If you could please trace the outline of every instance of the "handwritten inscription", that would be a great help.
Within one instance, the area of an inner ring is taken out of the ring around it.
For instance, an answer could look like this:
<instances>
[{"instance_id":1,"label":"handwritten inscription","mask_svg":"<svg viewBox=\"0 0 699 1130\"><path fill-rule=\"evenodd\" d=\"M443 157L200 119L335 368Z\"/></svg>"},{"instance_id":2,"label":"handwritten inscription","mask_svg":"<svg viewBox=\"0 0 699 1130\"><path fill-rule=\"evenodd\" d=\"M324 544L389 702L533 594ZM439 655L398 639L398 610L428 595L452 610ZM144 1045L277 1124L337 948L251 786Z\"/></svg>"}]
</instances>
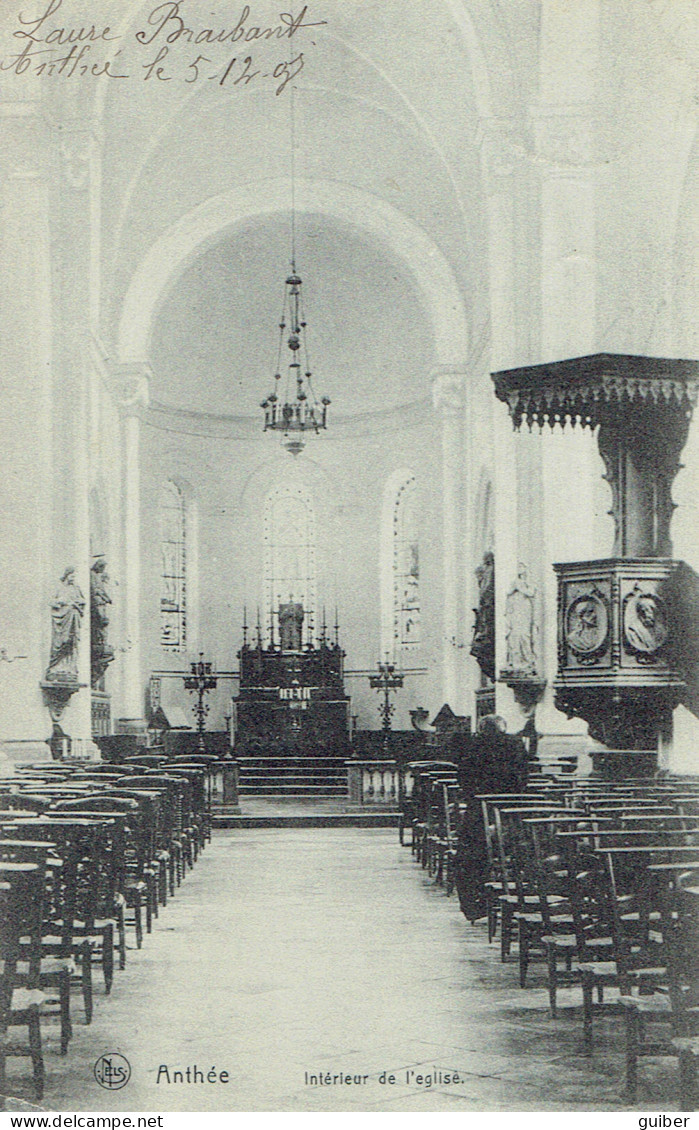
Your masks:
<instances>
[{"instance_id":1,"label":"handwritten inscription","mask_svg":"<svg viewBox=\"0 0 699 1130\"><path fill-rule=\"evenodd\" d=\"M251 83L272 82L277 96L303 70L309 46L315 46L312 29L323 27L328 21L311 19L307 3L297 12L280 12L277 22L257 23L248 3L242 7L236 22L225 27L189 25L183 13L183 0L168 0L153 7L141 26L127 35L119 35L111 26L95 23L78 26L70 23L62 12L63 0L47 0L37 14L20 11L12 36L15 48L0 58L0 70L17 76L28 75L69 79L92 77L149 82L211 83L226 88L245 87ZM295 39L296 43L286 58L269 48ZM245 52L252 43L261 48L257 57Z\"/></svg>"}]
</instances>

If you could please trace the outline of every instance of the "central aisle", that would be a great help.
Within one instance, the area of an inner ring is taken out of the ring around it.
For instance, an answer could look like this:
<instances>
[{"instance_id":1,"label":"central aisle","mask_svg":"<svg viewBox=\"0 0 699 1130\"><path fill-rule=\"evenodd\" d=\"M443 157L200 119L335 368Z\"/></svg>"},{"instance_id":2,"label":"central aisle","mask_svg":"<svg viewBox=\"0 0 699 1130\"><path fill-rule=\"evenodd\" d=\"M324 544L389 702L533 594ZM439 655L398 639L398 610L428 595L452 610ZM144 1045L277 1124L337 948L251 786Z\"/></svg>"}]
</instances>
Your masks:
<instances>
[{"instance_id":1,"label":"central aisle","mask_svg":"<svg viewBox=\"0 0 699 1130\"><path fill-rule=\"evenodd\" d=\"M495 946L488 947L481 924L472 929L461 916L456 898L447 899L398 844L396 830L345 829L220 831L160 918L141 952L130 952L126 970L117 974L111 999L98 998L92 1028L84 1027L77 1003L75 1035L66 1060L49 1055L45 1106L58 1110L365 1110L621 1109L621 1055L611 1055L603 1034L593 1062L580 1055L580 1018L548 1019L543 976L534 968L531 989L518 989L516 965L500 966ZM129 1059L132 1079L121 1091L102 1091L91 1075L97 1056L117 1050ZM228 1071L229 1082L173 1083L173 1071L195 1067L203 1073ZM308 1077L369 1076L367 1082L312 1085ZM429 1089L414 1076L433 1074L442 1074ZM396 1076L395 1084L379 1082L382 1071ZM456 1070L462 1077L458 1083L444 1082Z\"/></svg>"}]
</instances>

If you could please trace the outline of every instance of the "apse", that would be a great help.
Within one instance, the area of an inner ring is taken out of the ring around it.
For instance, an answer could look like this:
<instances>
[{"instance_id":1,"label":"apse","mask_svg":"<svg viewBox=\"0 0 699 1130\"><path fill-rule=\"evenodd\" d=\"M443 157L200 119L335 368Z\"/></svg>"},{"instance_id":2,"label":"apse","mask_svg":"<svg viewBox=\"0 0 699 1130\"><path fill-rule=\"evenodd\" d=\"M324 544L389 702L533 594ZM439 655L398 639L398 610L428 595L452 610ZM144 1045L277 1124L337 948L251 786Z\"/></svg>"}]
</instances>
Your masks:
<instances>
[{"instance_id":1,"label":"apse","mask_svg":"<svg viewBox=\"0 0 699 1130\"><path fill-rule=\"evenodd\" d=\"M278 330L290 260L290 216L281 214L261 216L233 227L187 265L171 287L156 318L149 354L153 372L152 399L171 407L226 416L259 416L259 401L269 390L277 364ZM309 357L317 387L332 400L332 418L369 414L422 401L429 395L429 378L435 362L432 334L415 279L395 256L377 241L368 242L355 227L313 212L297 216L296 267L303 281Z\"/></svg>"}]
</instances>

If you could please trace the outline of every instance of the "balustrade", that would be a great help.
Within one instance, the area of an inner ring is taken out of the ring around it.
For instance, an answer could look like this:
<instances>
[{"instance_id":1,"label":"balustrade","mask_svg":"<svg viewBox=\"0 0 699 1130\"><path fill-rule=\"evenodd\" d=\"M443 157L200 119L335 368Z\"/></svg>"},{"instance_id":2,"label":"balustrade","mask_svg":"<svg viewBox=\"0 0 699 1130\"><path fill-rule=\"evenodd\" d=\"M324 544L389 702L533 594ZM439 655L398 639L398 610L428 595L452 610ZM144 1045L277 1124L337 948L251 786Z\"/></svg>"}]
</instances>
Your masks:
<instances>
[{"instance_id":1,"label":"balustrade","mask_svg":"<svg viewBox=\"0 0 699 1130\"><path fill-rule=\"evenodd\" d=\"M365 806L380 806L390 808L399 807L402 796L409 796L412 791L413 779L409 769L400 767L394 759L376 759L374 760L353 760L347 762L349 798L351 802Z\"/></svg>"}]
</instances>

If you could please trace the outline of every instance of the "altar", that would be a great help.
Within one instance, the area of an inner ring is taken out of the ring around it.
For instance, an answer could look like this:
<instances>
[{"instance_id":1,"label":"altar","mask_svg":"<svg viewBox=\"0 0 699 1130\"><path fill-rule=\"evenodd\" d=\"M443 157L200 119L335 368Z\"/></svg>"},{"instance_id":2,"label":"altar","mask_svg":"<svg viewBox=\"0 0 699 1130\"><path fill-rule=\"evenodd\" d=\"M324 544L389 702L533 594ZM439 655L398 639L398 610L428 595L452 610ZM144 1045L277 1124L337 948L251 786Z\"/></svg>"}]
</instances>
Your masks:
<instances>
[{"instance_id":1,"label":"altar","mask_svg":"<svg viewBox=\"0 0 699 1130\"><path fill-rule=\"evenodd\" d=\"M249 643L245 637L239 654L239 695L233 701L232 729L235 735L235 755L244 757L255 753L282 756L287 753L312 757L344 757L348 754L350 731L350 699L344 688L344 652L339 643L337 625L332 642L328 639L324 625L317 641L308 635L304 643L302 629L304 614L301 604L290 602L279 607L277 636L264 647L259 627L255 641Z\"/></svg>"}]
</instances>

